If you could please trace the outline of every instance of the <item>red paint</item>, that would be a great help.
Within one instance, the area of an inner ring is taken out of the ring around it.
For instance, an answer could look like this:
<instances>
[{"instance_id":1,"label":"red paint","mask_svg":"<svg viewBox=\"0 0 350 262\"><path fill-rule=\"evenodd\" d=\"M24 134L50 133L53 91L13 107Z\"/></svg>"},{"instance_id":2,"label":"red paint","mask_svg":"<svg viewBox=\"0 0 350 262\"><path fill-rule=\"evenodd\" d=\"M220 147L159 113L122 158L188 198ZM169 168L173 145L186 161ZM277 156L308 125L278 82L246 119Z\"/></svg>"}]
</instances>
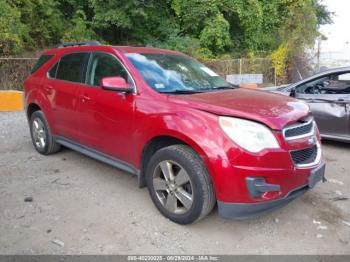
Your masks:
<instances>
[{"instance_id":1,"label":"red paint","mask_svg":"<svg viewBox=\"0 0 350 262\"><path fill-rule=\"evenodd\" d=\"M310 113L307 105L291 98L270 93L243 89L191 95L169 95L157 93L148 86L125 56L126 52L182 54L174 51L146 48L99 46L81 46L49 50L44 53L56 56L26 80L24 86L26 107L33 103L38 105L45 114L53 134L62 136L133 165L136 169L141 170L141 157L143 149L153 139L160 136L174 137L189 145L201 156L208 168L216 193L217 199L226 202L236 202L248 203L265 201L282 197L292 190L306 184L310 171L318 165L304 169L295 167L288 151L308 147L307 138L289 142L284 141L281 131L286 125L294 123ZM126 93L109 91L83 84L76 84L47 78L47 72L61 56L68 52L101 51L115 55L125 66L133 76L137 89L137 93ZM260 122L272 129L280 144L280 149L266 150L258 154L248 153L239 147L223 132L218 123L219 115L237 117ZM264 176L268 183L281 185L281 192L264 194L261 198L255 199L249 198L244 179L248 176Z\"/></svg>"}]
</instances>

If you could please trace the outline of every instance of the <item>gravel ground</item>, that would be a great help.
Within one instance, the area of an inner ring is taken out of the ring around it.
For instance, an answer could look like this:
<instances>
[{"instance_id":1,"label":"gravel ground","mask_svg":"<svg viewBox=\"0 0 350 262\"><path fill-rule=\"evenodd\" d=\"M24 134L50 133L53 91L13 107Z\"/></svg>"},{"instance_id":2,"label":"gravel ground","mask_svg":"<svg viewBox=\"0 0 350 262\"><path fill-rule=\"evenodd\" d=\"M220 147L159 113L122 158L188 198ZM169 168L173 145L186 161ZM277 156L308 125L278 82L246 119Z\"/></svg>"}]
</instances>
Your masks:
<instances>
[{"instance_id":1,"label":"gravel ground","mask_svg":"<svg viewBox=\"0 0 350 262\"><path fill-rule=\"evenodd\" d=\"M327 176L330 182L318 186L286 207L280 210L255 220L241 221L224 220L218 216L216 210L207 218L196 224L188 226L179 226L162 217L153 205L146 189L138 189L136 178L128 174L67 149L54 155L45 157L37 154L31 143L24 113L0 113L0 254L190 254L350 254L350 172L350 145L328 142L324 144L324 150L327 161Z\"/></svg>"}]
</instances>

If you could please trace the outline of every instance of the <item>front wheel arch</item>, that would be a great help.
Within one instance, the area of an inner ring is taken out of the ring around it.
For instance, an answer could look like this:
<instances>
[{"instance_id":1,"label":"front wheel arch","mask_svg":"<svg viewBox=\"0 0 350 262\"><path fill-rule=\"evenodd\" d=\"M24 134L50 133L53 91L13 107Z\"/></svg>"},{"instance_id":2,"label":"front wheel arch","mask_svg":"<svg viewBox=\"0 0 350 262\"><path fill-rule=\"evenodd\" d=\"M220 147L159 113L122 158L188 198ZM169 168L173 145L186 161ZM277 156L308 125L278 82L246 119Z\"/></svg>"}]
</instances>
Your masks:
<instances>
[{"instance_id":1,"label":"front wheel arch","mask_svg":"<svg viewBox=\"0 0 350 262\"><path fill-rule=\"evenodd\" d=\"M147 168L147 165L152 156L159 150L166 147L174 145L186 145L192 148L202 159L206 165L206 156L204 152L198 145L191 146L195 144L191 141L171 135L163 135L154 137L147 142L143 148L140 161L139 187L141 188L146 187L145 172Z\"/></svg>"}]
</instances>

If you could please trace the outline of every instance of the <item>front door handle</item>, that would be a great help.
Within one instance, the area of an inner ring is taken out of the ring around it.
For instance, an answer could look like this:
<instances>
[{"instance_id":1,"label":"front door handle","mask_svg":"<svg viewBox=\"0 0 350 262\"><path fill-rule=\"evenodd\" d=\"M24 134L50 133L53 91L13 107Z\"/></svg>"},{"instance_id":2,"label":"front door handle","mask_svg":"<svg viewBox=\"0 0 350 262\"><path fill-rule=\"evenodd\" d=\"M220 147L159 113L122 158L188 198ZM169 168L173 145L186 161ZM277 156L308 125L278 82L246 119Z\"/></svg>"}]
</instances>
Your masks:
<instances>
[{"instance_id":1,"label":"front door handle","mask_svg":"<svg viewBox=\"0 0 350 262\"><path fill-rule=\"evenodd\" d=\"M82 102L84 103L90 101L91 99L89 96L85 95L81 95L80 97Z\"/></svg>"}]
</instances>

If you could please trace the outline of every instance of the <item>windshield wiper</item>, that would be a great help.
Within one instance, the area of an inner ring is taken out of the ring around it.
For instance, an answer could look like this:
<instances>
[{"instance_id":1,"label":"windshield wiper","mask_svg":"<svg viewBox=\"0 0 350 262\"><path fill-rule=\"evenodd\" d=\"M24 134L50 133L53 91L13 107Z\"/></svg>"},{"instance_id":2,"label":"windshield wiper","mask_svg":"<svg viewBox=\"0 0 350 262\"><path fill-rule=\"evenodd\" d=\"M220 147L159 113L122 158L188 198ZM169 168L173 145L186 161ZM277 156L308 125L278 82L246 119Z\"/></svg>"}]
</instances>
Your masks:
<instances>
[{"instance_id":1,"label":"windshield wiper","mask_svg":"<svg viewBox=\"0 0 350 262\"><path fill-rule=\"evenodd\" d=\"M231 86L219 86L211 88L205 88L198 90L187 90L177 89L179 90L165 91L159 93L172 94L189 94L204 93L219 90L230 90L235 89L240 87L233 85L229 85Z\"/></svg>"},{"instance_id":2,"label":"windshield wiper","mask_svg":"<svg viewBox=\"0 0 350 262\"><path fill-rule=\"evenodd\" d=\"M219 90L234 89L239 88L239 86L233 85L228 85L226 86L217 86L212 88L212 90Z\"/></svg>"},{"instance_id":3,"label":"windshield wiper","mask_svg":"<svg viewBox=\"0 0 350 262\"><path fill-rule=\"evenodd\" d=\"M159 93L170 94L190 94L203 93L203 91L195 90L182 90L178 89L180 90L176 90L168 91L161 92Z\"/></svg>"},{"instance_id":4,"label":"windshield wiper","mask_svg":"<svg viewBox=\"0 0 350 262\"><path fill-rule=\"evenodd\" d=\"M234 87L226 86L218 86L220 87L215 87L211 89L214 90L221 90L232 89L236 89Z\"/></svg>"}]
</instances>

